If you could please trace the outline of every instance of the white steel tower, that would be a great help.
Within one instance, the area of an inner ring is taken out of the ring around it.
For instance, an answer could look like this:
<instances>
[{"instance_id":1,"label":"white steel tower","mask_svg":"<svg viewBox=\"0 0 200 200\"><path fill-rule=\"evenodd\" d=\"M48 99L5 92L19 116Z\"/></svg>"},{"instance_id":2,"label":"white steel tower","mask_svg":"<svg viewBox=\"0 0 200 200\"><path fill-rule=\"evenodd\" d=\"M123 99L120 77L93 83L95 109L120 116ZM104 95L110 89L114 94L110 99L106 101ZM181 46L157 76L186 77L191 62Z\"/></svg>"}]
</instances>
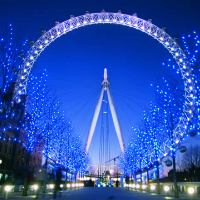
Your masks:
<instances>
[{"instance_id":1,"label":"white steel tower","mask_svg":"<svg viewBox=\"0 0 200 200\"><path fill-rule=\"evenodd\" d=\"M102 87L100 95L96 106L92 120L89 131L86 146L86 150L88 153L89 148L94 132L99 114L103 98L104 91L105 92L107 92L108 99L111 112L114 125L116 131L120 146L122 153L124 150L124 143L120 126L116 110L114 104L109 87L109 81L107 77L107 70L105 67L104 72L104 77L102 83Z\"/></svg>"}]
</instances>

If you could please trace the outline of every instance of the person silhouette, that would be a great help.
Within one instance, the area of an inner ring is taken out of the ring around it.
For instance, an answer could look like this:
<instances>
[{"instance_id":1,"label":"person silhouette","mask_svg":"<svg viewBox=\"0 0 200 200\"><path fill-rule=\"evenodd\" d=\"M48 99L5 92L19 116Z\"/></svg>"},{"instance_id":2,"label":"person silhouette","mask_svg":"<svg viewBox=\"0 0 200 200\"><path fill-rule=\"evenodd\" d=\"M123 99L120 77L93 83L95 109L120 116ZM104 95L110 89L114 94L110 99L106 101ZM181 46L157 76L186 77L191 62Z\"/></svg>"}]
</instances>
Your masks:
<instances>
[{"instance_id":1,"label":"person silhouette","mask_svg":"<svg viewBox=\"0 0 200 200\"><path fill-rule=\"evenodd\" d=\"M61 190L60 186L61 182L62 175L61 168L60 166L59 168L56 172L56 178L55 182L54 195L53 199L56 199L57 197L57 192ZM60 191L59 196L61 196L61 192Z\"/></svg>"}]
</instances>

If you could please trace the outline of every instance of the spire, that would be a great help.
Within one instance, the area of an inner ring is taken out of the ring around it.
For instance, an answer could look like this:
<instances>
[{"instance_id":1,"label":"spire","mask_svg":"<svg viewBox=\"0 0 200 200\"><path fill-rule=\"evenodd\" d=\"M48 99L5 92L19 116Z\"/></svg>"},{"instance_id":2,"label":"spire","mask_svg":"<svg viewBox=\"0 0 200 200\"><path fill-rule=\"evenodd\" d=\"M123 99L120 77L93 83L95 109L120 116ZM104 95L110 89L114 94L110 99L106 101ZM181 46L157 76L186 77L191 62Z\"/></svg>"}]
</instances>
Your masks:
<instances>
[{"instance_id":1,"label":"spire","mask_svg":"<svg viewBox=\"0 0 200 200\"><path fill-rule=\"evenodd\" d=\"M107 68L105 68L104 71L104 80L107 79Z\"/></svg>"},{"instance_id":2,"label":"spire","mask_svg":"<svg viewBox=\"0 0 200 200\"><path fill-rule=\"evenodd\" d=\"M103 85L104 90L108 90L107 89L109 85L109 83L107 75L107 68L105 68L104 71L104 77L102 83L102 87Z\"/></svg>"}]
</instances>

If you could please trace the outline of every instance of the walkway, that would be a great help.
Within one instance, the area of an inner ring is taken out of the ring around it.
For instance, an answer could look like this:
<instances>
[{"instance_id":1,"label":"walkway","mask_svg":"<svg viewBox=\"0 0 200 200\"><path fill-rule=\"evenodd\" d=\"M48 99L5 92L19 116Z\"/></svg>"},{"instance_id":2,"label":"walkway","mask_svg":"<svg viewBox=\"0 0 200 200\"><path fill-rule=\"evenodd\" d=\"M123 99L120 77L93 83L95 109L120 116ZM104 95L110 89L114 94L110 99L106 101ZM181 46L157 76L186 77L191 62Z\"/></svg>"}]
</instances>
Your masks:
<instances>
[{"instance_id":1,"label":"walkway","mask_svg":"<svg viewBox=\"0 0 200 200\"><path fill-rule=\"evenodd\" d=\"M61 200L111 200L109 199L118 200L131 200L135 199L140 200L157 200L176 199L171 196L152 194L143 192L133 191L128 191L123 188L83 188L81 189L76 189L62 192L62 197L56 199ZM23 197L22 198L21 193L10 193L8 199L10 200L19 199L17 200L33 199L37 196L31 194L27 197ZM47 193L43 199L41 195L38 199L49 200L51 200L53 195L52 193ZM180 194L180 200L187 200L191 199L191 197L187 195ZM2 193L0 193L0 199L4 199ZM198 194L198 198L196 195L195 200L196 200L200 199Z\"/></svg>"}]
</instances>

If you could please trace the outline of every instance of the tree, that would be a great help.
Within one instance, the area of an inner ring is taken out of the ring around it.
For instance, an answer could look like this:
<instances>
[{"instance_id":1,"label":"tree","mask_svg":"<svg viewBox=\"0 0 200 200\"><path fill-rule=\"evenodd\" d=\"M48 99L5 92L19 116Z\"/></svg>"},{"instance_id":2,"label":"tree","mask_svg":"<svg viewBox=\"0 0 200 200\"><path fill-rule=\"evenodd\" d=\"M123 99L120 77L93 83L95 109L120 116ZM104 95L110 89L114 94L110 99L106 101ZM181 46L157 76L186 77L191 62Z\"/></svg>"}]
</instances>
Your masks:
<instances>
[{"instance_id":1,"label":"tree","mask_svg":"<svg viewBox=\"0 0 200 200\"><path fill-rule=\"evenodd\" d=\"M160 190L159 173L159 163L160 153L159 149L163 142L164 142L160 136L160 134L162 131L161 119L160 110L158 107L151 102L149 111L144 111L143 114L143 125L146 132L146 136L145 134L144 136L148 142L147 144L148 150L148 154L147 177L147 182L149 182L148 168L152 165L156 165L157 171L157 188L158 194L160 194Z\"/></svg>"},{"instance_id":2,"label":"tree","mask_svg":"<svg viewBox=\"0 0 200 200\"><path fill-rule=\"evenodd\" d=\"M157 102L161 110L162 115L162 119L163 131L161 135L163 139L163 148L164 149L160 148L163 152L171 152L171 154L173 161L174 180L175 192L175 197L178 197L178 191L176 177L176 167L175 163L176 149L177 144L176 139L177 141L177 135L175 135L180 133L176 131L177 126L179 122L179 119L182 113L183 107L184 98L183 94L184 94L181 89L178 85L177 81L170 81L164 78L163 78L161 83L157 86L158 98Z\"/></svg>"},{"instance_id":3,"label":"tree","mask_svg":"<svg viewBox=\"0 0 200 200\"><path fill-rule=\"evenodd\" d=\"M194 106L195 108L193 112L193 117L189 124L189 128L188 132L190 136L194 136L197 132L200 133L200 125L199 121L200 117L200 67L199 69L200 63L200 41L199 36L196 32L195 30L191 33L183 35L180 41L181 44L180 44L183 48L185 52L190 63L191 67L192 80L195 85L194 92L195 93L194 97L193 97L195 101ZM163 65L173 68L175 70L177 74L181 73L179 68L178 66L173 59L168 59L168 63L163 63Z\"/></svg>"},{"instance_id":4,"label":"tree","mask_svg":"<svg viewBox=\"0 0 200 200\"><path fill-rule=\"evenodd\" d=\"M6 93L8 87L11 82L15 82L16 77L20 67L20 63L22 62L24 53L25 51L26 44L28 40L21 44L19 44L17 39L14 37L12 24L10 24L8 30L3 32L0 32L0 66L1 86L1 94Z\"/></svg>"}]
</instances>

